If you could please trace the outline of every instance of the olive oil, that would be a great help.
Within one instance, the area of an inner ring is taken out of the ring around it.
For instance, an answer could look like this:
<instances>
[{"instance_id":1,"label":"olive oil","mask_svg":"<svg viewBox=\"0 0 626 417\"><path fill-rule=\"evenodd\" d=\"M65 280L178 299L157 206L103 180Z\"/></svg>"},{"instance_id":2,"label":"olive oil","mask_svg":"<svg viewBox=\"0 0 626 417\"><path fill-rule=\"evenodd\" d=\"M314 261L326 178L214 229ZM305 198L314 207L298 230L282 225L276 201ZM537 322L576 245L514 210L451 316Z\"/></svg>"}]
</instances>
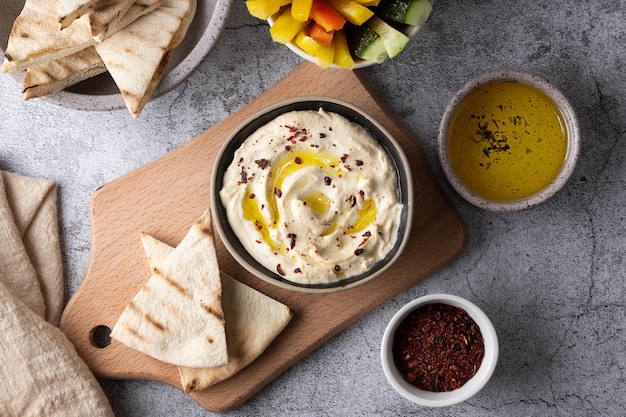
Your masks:
<instances>
[{"instance_id":1,"label":"olive oil","mask_svg":"<svg viewBox=\"0 0 626 417\"><path fill-rule=\"evenodd\" d=\"M312 166L316 166L324 170L331 177L337 177L341 175L341 170L339 167L340 161L338 157L322 152L310 150L300 150L288 153L284 158L278 161L276 165L272 168L271 177L272 175L271 188L267 190L270 207L273 216L272 221L272 227L276 227L280 220L276 202L277 194L281 193L283 183L286 178L302 168ZM324 205L325 199L318 197L320 205Z\"/></svg>"},{"instance_id":2,"label":"olive oil","mask_svg":"<svg viewBox=\"0 0 626 417\"><path fill-rule=\"evenodd\" d=\"M242 208L245 218L253 223L265 242L276 252L286 252L286 246L274 241L270 234L270 228L276 228L280 221L280 214L278 208L277 199L282 192L282 186L286 178L304 168L314 166L323 170L327 176L329 183L335 178L339 178L342 172L340 165L340 158L330 154L309 150L300 150L289 153L272 168L270 186L267 192L267 199L272 216L270 225L266 222L254 194L248 190L247 196L242 203ZM346 233L351 234L357 233L368 227L376 220L377 210L374 200L366 200L363 208L358 211L358 216L352 225L346 228ZM303 201L308 207L319 213L327 213L331 206L331 199L326 195L320 192L316 192L305 197ZM337 213L333 222L327 230L323 232L321 236L326 236L335 232L349 212Z\"/></svg>"},{"instance_id":3,"label":"olive oil","mask_svg":"<svg viewBox=\"0 0 626 417\"><path fill-rule=\"evenodd\" d=\"M448 139L448 150L452 166L460 180L474 193L486 199L498 201L513 201L522 199L541 191L556 178L563 165L567 150L567 130L563 116L557 106L545 93L530 85L520 82L499 80L482 85L467 95L452 118Z\"/></svg>"}]
</instances>

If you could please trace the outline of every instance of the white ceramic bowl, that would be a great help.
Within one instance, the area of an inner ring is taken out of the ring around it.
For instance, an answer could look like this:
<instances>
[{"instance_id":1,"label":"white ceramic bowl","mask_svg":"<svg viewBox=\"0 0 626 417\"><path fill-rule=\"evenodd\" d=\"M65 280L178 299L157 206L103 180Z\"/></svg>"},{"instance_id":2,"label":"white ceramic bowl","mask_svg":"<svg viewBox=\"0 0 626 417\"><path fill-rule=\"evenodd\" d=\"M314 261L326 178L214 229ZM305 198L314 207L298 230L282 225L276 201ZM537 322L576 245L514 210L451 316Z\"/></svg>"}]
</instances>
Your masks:
<instances>
[{"instance_id":1,"label":"white ceramic bowl","mask_svg":"<svg viewBox=\"0 0 626 417\"><path fill-rule=\"evenodd\" d=\"M469 82L456 93L446 108L439 126L438 137L438 150L440 162L445 176L452 186L462 197L475 206L488 210L498 212L512 212L531 208L549 199L563 187L571 176L574 170L580 153L581 141L578 120L574 110L568 99L552 84L542 77L528 72L508 70L502 70L485 74ZM527 84L546 94L557 106L561 111L566 127L568 144L564 161L561 169L557 176L543 189L523 199L511 201L497 201L488 199L476 194L466 186L456 173L450 160L447 143L451 123L457 110L465 98L477 88L485 84L499 80L514 81Z\"/></svg>"},{"instance_id":2,"label":"white ceramic bowl","mask_svg":"<svg viewBox=\"0 0 626 417\"><path fill-rule=\"evenodd\" d=\"M203 60L215 44L227 21L232 0L198 0L195 16L183 41L173 52L162 79L152 95L152 99L156 99L172 90L189 76ZM75 109L97 111L123 109L125 105L118 90L109 74L105 73L69 87L65 90L36 99L60 106ZM0 5L0 53L4 53L12 26L15 19L23 8L25 0L1 0ZM11 72L1 75L11 77L16 82L16 90L20 91L23 81L23 72Z\"/></svg>"},{"instance_id":3,"label":"white ceramic bowl","mask_svg":"<svg viewBox=\"0 0 626 417\"><path fill-rule=\"evenodd\" d=\"M386 328L383 337L381 347L381 359L384 372L389 382L395 390L405 398L417 404L429 407L441 407L453 405L467 400L481 390L489 380L495 370L499 353L499 345L496 332L491 322L482 310L473 303L461 297L448 294L434 294L420 297L406 304L393 316ZM425 305L439 303L455 306L465 310L478 326L483 337L485 350L483 360L476 374L463 385L455 390L446 392L431 392L418 389L405 380L395 365L392 352L393 341L396 330L401 323L412 311Z\"/></svg>"},{"instance_id":4,"label":"white ceramic bowl","mask_svg":"<svg viewBox=\"0 0 626 417\"><path fill-rule=\"evenodd\" d=\"M380 275L398 259L407 243L410 233L413 215L413 185L410 165L401 147L385 128L362 110L344 101L327 97L299 97L277 103L257 113L242 123L227 139L218 153L213 170L210 190L211 208L217 232L225 246L236 261L252 274L272 284L280 287L303 292L332 292L349 288L362 284ZM378 262L367 272L328 284L300 284L287 280L277 273L269 270L259 263L243 246L230 226L225 209L219 196L223 183L224 174L231 163L235 152L246 139L259 128L284 113L292 111L309 110L318 111L321 107L326 111L336 113L365 128L385 149L395 166L398 178L398 191L399 199L403 206L397 242L385 258Z\"/></svg>"},{"instance_id":5,"label":"white ceramic bowl","mask_svg":"<svg viewBox=\"0 0 626 417\"><path fill-rule=\"evenodd\" d=\"M285 45L292 51L302 58L310 62L314 63L316 62L315 57L306 52L299 47L293 42L290 42ZM407 26L403 33L409 37L409 38L414 39L423 26L423 25L419 26ZM354 69L358 69L368 67L376 64L376 62L364 60L359 58L355 58L354 61L355 62ZM266 20L270 26L270 27L274 24L275 18L271 17ZM339 67L332 63L331 68L339 69ZM430 3L434 5L434 0L431 0Z\"/></svg>"}]
</instances>

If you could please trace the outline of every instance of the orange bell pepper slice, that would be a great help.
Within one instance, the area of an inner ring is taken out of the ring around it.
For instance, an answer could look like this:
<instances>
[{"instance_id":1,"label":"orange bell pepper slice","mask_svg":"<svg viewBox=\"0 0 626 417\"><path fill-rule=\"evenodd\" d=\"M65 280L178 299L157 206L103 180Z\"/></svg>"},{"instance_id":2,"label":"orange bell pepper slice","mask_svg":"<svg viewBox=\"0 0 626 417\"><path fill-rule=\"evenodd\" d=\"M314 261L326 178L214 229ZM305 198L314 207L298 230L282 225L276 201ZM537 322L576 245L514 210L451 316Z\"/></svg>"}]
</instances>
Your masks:
<instances>
[{"instance_id":1,"label":"orange bell pepper slice","mask_svg":"<svg viewBox=\"0 0 626 417\"><path fill-rule=\"evenodd\" d=\"M319 43L327 46L331 45L334 35L334 31L330 32L326 31L321 25L314 21L313 21L310 28L310 36L314 39Z\"/></svg>"},{"instance_id":2,"label":"orange bell pepper slice","mask_svg":"<svg viewBox=\"0 0 626 417\"><path fill-rule=\"evenodd\" d=\"M310 14L310 18L320 25L328 32L341 30L346 22L347 21L324 0L313 0Z\"/></svg>"}]
</instances>

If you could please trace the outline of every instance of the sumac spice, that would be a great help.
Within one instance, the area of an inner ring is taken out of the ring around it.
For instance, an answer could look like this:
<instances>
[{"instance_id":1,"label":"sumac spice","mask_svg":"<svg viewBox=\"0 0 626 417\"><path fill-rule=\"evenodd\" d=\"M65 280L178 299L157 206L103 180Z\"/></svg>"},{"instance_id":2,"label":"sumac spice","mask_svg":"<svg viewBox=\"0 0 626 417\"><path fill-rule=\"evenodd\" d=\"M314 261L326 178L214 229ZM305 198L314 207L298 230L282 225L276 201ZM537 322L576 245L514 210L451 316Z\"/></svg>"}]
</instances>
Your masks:
<instances>
[{"instance_id":1,"label":"sumac spice","mask_svg":"<svg viewBox=\"0 0 626 417\"><path fill-rule=\"evenodd\" d=\"M410 313L400 324L394 335L392 350L395 365L406 381L420 389L433 392L447 392L460 387L476 373L484 356L484 341L478 326L464 309L441 303L424 305Z\"/></svg>"}]
</instances>

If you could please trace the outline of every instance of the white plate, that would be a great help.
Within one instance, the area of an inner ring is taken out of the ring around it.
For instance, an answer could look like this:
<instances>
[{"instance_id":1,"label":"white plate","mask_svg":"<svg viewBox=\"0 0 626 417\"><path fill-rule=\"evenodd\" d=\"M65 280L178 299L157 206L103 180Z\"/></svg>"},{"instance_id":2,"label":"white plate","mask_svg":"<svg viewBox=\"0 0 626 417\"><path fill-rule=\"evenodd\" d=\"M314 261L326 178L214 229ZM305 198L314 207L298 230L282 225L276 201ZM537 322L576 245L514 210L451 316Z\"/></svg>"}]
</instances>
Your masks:
<instances>
[{"instance_id":1,"label":"white plate","mask_svg":"<svg viewBox=\"0 0 626 417\"><path fill-rule=\"evenodd\" d=\"M182 43L173 51L171 59L164 76L152 95L153 99L162 96L173 89L193 72L206 56L216 42L226 23L232 0L198 0L196 14ZM37 99L72 109L98 111L120 109L126 107L109 73L106 73L84 81L59 92ZM0 47L3 55L6 47L11 28L15 19L24 7L25 0L1 0L0 5ZM1 75L11 77L21 90L23 76L23 72L10 72Z\"/></svg>"}]
</instances>

